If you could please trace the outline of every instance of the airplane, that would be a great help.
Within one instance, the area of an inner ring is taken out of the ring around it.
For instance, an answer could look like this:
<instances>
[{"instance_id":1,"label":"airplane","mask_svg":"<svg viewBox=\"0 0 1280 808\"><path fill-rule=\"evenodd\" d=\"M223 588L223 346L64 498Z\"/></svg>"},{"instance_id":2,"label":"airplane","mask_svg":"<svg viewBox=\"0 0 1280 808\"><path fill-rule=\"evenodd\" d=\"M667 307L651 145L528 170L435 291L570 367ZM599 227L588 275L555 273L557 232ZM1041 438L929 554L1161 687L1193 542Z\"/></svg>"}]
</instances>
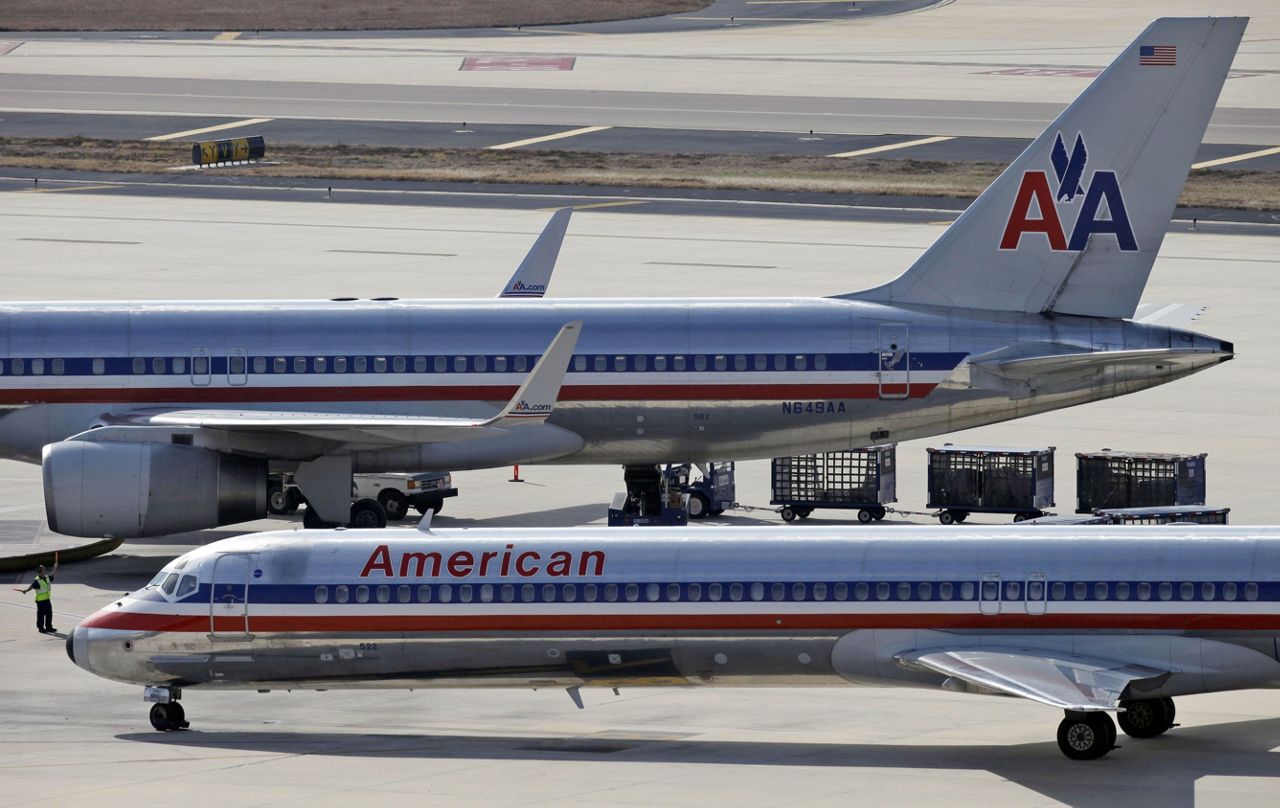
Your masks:
<instances>
[{"instance_id":1,"label":"airplane","mask_svg":"<svg viewBox=\"0 0 1280 808\"><path fill-rule=\"evenodd\" d=\"M1065 711L1056 738L1069 759L1097 759L1115 747L1116 723L1132 738L1153 738L1175 726L1174 696L1280 686L1280 527L907 527L870 537L855 527L651 528L635 534L608 528L435 530L428 515L418 529L289 531L245 535L204 545L168 563L145 588L117 599L77 625L65 640L68 654L79 667L109 679L143 686L155 730L186 727L182 696L187 690L250 689L564 687L581 707L581 687L862 685L924 688L1023 697Z\"/></svg>"},{"instance_id":2,"label":"airplane","mask_svg":"<svg viewBox=\"0 0 1280 808\"><path fill-rule=\"evenodd\" d=\"M648 465L704 459L741 460L840 449L930 436L1141 391L1232 359L1232 343L1169 324L1167 307L1147 307L1151 319L1132 319L1181 189L1248 20L1244 18L1165 19L1154 21L900 277L873 289L821 298L502 300L84 303L0 304L7 331L0 352L0 456L42 463L47 514L60 533L129 538L229 524L260 516L268 471L293 471L307 499L309 526L348 522L352 472L456 470L536 463ZM520 429L474 426L502 411L546 344L568 322L581 322L580 339L549 418ZM162 494L146 486L169 480Z\"/></svg>"}]
</instances>

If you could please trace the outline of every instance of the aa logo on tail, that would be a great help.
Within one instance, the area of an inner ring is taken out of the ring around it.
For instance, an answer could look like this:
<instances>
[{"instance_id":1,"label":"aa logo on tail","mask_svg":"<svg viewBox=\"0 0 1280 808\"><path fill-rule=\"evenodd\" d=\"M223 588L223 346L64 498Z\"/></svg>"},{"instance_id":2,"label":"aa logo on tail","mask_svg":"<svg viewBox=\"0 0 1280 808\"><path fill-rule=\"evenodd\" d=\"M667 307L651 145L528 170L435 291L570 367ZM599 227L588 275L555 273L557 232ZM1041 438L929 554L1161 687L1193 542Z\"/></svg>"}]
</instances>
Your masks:
<instances>
[{"instance_id":1,"label":"aa logo on tail","mask_svg":"<svg viewBox=\"0 0 1280 808\"><path fill-rule=\"evenodd\" d=\"M1082 184L1088 155L1083 135L1079 134L1069 155L1060 132L1051 153L1051 163L1057 183L1056 195L1051 189L1048 173L1042 170L1031 170L1024 172L999 245L1001 250L1017 250L1024 234L1044 234L1052 251L1079 251L1085 249L1092 234L1113 234L1121 251L1137 251L1138 247L1115 172L1099 170L1093 172L1087 188ZM1073 212L1075 217L1068 237L1063 220ZM1100 217L1104 201L1107 218Z\"/></svg>"}]
</instances>

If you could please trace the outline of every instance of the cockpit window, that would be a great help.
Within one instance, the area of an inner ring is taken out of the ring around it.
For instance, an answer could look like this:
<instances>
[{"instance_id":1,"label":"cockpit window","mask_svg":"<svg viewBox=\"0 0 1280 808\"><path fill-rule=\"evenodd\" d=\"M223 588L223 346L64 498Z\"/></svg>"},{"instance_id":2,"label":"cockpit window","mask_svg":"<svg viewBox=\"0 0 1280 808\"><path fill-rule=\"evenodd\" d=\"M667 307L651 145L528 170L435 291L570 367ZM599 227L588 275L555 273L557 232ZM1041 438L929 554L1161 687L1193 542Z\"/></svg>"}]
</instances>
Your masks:
<instances>
[{"instance_id":1,"label":"cockpit window","mask_svg":"<svg viewBox=\"0 0 1280 808\"><path fill-rule=\"evenodd\" d=\"M181 578L177 588L176 595L179 599L188 595L197 589L197 578L193 575L183 575Z\"/></svg>"},{"instance_id":2,"label":"cockpit window","mask_svg":"<svg viewBox=\"0 0 1280 808\"><path fill-rule=\"evenodd\" d=\"M159 572L143 589L147 589L160 586L169 574L167 569Z\"/></svg>"},{"instance_id":3,"label":"cockpit window","mask_svg":"<svg viewBox=\"0 0 1280 808\"><path fill-rule=\"evenodd\" d=\"M172 594L179 577L178 573L175 572L168 575L161 586L162 592L167 595Z\"/></svg>"}]
</instances>

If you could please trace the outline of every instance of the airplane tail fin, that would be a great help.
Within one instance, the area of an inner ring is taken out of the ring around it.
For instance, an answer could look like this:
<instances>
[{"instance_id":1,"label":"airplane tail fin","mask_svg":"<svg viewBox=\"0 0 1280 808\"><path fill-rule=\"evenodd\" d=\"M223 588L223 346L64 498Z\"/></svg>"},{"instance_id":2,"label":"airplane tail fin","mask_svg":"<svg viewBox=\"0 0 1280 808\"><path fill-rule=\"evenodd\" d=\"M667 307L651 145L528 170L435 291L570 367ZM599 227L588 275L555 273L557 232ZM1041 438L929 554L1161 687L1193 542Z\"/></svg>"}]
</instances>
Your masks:
<instances>
[{"instance_id":1,"label":"airplane tail fin","mask_svg":"<svg viewBox=\"0 0 1280 808\"><path fill-rule=\"evenodd\" d=\"M1050 312L1106 317L1133 316L1187 175L1247 23L1247 18L1162 18L1152 23L994 182L903 275L883 286L839 297L897 304L932 305L1021 312Z\"/></svg>"},{"instance_id":2,"label":"airplane tail fin","mask_svg":"<svg viewBox=\"0 0 1280 808\"><path fill-rule=\"evenodd\" d=\"M566 207L555 212L498 297L503 298L542 298L548 287L569 222L574 208Z\"/></svg>"}]
</instances>

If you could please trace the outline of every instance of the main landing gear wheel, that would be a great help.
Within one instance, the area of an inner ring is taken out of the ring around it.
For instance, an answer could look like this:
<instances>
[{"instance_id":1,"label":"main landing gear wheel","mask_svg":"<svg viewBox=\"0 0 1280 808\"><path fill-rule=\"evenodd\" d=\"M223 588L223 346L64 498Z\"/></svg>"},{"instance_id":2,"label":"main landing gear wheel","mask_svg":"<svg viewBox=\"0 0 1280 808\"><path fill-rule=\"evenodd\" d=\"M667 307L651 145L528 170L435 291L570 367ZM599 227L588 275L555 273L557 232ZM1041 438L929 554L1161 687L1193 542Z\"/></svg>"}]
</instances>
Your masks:
<instances>
[{"instance_id":1,"label":"main landing gear wheel","mask_svg":"<svg viewBox=\"0 0 1280 808\"><path fill-rule=\"evenodd\" d=\"M1152 738L1162 734L1173 726L1173 699L1164 698L1122 701L1120 706L1124 711L1118 714L1119 727L1126 735L1138 739Z\"/></svg>"},{"instance_id":2,"label":"main landing gear wheel","mask_svg":"<svg viewBox=\"0 0 1280 808\"><path fill-rule=\"evenodd\" d=\"M185 719L185 712L180 703L175 702L157 703L152 705L149 715L150 722L156 731L169 731L187 728L190 724Z\"/></svg>"},{"instance_id":3,"label":"main landing gear wheel","mask_svg":"<svg viewBox=\"0 0 1280 808\"><path fill-rule=\"evenodd\" d=\"M692 519L701 519L708 515L710 508L710 503L706 496L697 492L693 492L689 497L687 507L688 517Z\"/></svg>"},{"instance_id":4,"label":"main landing gear wheel","mask_svg":"<svg viewBox=\"0 0 1280 808\"><path fill-rule=\"evenodd\" d=\"M387 524L387 513L377 501L370 499L362 499L352 505L350 515L350 526L354 528L385 528Z\"/></svg>"},{"instance_id":5,"label":"main landing gear wheel","mask_svg":"<svg viewBox=\"0 0 1280 808\"><path fill-rule=\"evenodd\" d=\"M1059 726L1057 734L1058 745L1063 753L1069 758L1075 760L1092 760L1102 757L1115 747L1116 733L1115 725L1110 716L1103 712L1089 712L1087 713L1068 713Z\"/></svg>"},{"instance_id":6,"label":"main landing gear wheel","mask_svg":"<svg viewBox=\"0 0 1280 808\"><path fill-rule=\"evenodd\" d=\"M396 489L383 490L379 495L378 501L385 510L387 519L397 521L403 519L407 516L410 506L407 497Z\"/></svg>"}]
</instances>

